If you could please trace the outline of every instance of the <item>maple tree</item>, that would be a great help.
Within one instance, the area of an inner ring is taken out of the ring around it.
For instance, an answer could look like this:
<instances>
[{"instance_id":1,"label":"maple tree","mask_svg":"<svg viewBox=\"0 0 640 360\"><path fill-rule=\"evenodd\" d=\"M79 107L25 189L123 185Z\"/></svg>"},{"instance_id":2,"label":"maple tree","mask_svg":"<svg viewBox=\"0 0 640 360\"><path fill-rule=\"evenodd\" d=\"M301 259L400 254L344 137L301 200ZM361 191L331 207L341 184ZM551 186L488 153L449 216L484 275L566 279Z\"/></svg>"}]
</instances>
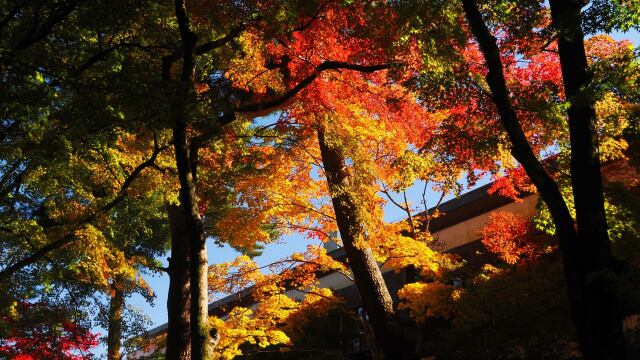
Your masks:
<instances>
[{"instance_id":1,"label":"maple tree","mask_svg":"<svg viewBox=\"0 0 640 360\"><path fill-rule=\"evenodd\" d=\"M573 300L571 308L577 311L585 306L604 308L600 321L589 315L593 311L585 311L574 318L586 357L620 356L624 350L620 324L621 314L617 314L614 296L601 289L586 295L587 287L580 279L599 265L612 270L617 266L610 254L605 222L604 203L596 154L598 150L593 144L594 130L584 129L574 133L582 125L595 122L594 104L597 98L588 89L601 83L586 76L587 66L580 26L580 4L558 6L571 7L571 20L566 20L567 13L558 15L556 4L551 4L552 16L548 17L544 3L535 1L516 5L510 2L486 2L462 1L463 11L473 38L472 44L463 37L453 48L460 50L452 71L426 70L424 75L418 75L426 92L435 90L435 95L427 93L423 96L432 102L437 111L444 97L446 109L458 110L444 121L444 130L458 137L441 138L434 144L468 167L470 180L474 180L478 172L491 171L495 173L502 167L512 164L511 155L523 167L514 173L528 176L546 203L557 227L556 232L567 261L568 290ZM566 189L585 200L575 202L582 210L571 213L558 187L568 184L557 179L557 170L538 160L558 143L571 143L571 150L565 153L572 157L570 176L575 182ZM589 243L579 239L595 239L593 253L609 254L590 261L573 251ZM582 219L581 211L594 217L588 222L578 221L578 232L574 227L573 215ZM496 128L485 125L497 123L505 132L495 137ZM607 334L594 335L605 327L604 322L613 327ZM587 335L609 344L596 345L597 341L585 340ZM569 34L571 45L563 44L563 34ZM554 43L553 31L559 31L558 44ZM634 5L619 4L618 8L632 9ZM587 228L600 225L598 229L580 230L580 224ZM575 52L559 50L572 45ZM588 305L591 301L603 302L600 306ZM563 104L565 91L570 105ZM568 66L565 61L576 61L580 62ZM469 119L470 114L484 121ZM578 87L587 88L577 95ZM464 26L459 28L462 32L467 31ZM432 88L428 81L436 82ZM598 17L597 12L589 15Z\"/></svg>"},{"instance_id":2,"label":"maple tree","mask_svg":"<svg viewBox=\"0 0 640 360\"><path fill-rule=\"evenodd\" d=\"M551 2L552 23L558 33L558 48L565 93L571 104L568 110L571 150L571 180L576 212L577 228L557 186L538 160L522 130L518 117L509 98L502 67L499 49L474 1L465 1L464 7L471 29L481 48L489 71L486 78L502 122L513 144L512 153L526 171L550 209L564 256L567 288L583 354L587 358L624 357L624 347L620 315L616 313L616 298L593 282L586 281L590 274L609 270L614 272L615 262L611 256L604 206L599 160L594 130L595 118L594 99L579 88L588 86L591 80L588 74L581 25L580 6L557 2ZM594 317L595 308L600 315Z\"/></svg>"},{"instance_id":3,"label":"maple tree","mask_svg":"<svg viewBox=\"0 0 640 360\"><path fill-rule=\"evenodd\" d=\"M186 228L190 230L190 262L191 314L192 358L204 357L209 351L209 333L206 321L206 294L202 290L202 282L206 273L206 264L205 237L201 217L198 212L194 179L195 171L195 163L190 161L186 129L187 121L185 111L186 96L194 89L192 73L195 65L194 58L197 54L196 37L190 27L189 18L184 3L176 3L176 12L183 45L182 82L186 89L179 90L176 104L174 108L174 144L176 152L177 168L181 184L181 201L185 215ZM352 57L343 47L341 51L335 51L330 58L339 60L323 61L319 64L308 70L308 64L318 61L312 57L302 63L282 60L281 67L286 67L291 78L300 77L298 81L286 79L294 84L281 96L271 100L256 100L263 102L246 105L242 104L231 107L231 111L242 112L249 112L254 116L260 111L284 104L318 77L318 73L341 68L358 72L370 72L386 68L390 65L361 65L342 60ZM345 17L332 17L339 9L328 8L326 18L330 21L342 21L343 27ZM311 31L321 21L315 21L303 30L304 34ZM378 327L381 337L384 326L381 322ZM257 82L256 88L249 89L255 91L263 90ZM367 266L377 268L375 261ZM233 72L229 76L231 81L235 80ZM197 350L193 349L197 343ZM309 70L314 71L309 75ZM270 65L265 63L263 67Z\"/></svg>"},{"instance_id":4,"label":"maple tree","mask_svg":"<svg viewBox=\"0 0 640 360\"><path fill-rule=\"evenodd\" d=\"M265 220L265 215L272 218L276 215L275 211L281 211L285 204L276 202L275 205L279 207L274 211L274 206L267 203L254 202L265 196L263 192L265 190L258 190L259 182L262 177L253 177L251 180L246 182L244 193L238 199L239 204L253 206L258 206L258 209L266 209L266 212L260 212L256 213L250 209L242 208L238 209L231 212L232 217L227 218L236 221L240 220L242 225L244 225L243 229L238 233L236 229L233 225L238 223L231 223L224 219L218 222L217 226L226 232L222 234L228 234L243 241L254 240L256 236L260 239L265 239L264 234L268 236L268 232L266 232L259 226L264 225L260 222ZM331 230L335 229L335 225L328 221L327 218L326 213L320 210L314 213L321 215L318 220L311 220L307 218L300 218L303 222L302 224L298 223L289 217L287 220L286 226L300 230L306 228L317 235L319 233L329 234ZM304 75L309 61L314 61L313 56L321 56L320 61L324 58L336 58L343 59L350 54L345 48L334 49L326 48L319 48L317 54L314 54L309 60L305 60L300 62L303 66L301 73ZM297 39L291 46L283 47L280 49L274 49L277 51L281 51L291 49L290 51L295 51L295 46L301 46L306 47L310 46L306 42L313 38L315 35L314 31L318 31L324 29L323 21L318 20L306 28L304 35L309 37ZM308 200L301 196L299 184L293 184L298 186L296 189L300 200L294 200L292 204L288 204L293 208L300 208L304 211L305 210L313 209L313 206L304 206L308 204ZM273 194L270 188L268 198L270 198L277 201L279 194L280 196L287 194L286 202L290 202L291 193L278 189L277 193ZM375 111L384 111L388 113L387 105L384 100L384 96L381 96L382 100L376 103L371 104L378 107L373 110L369 110L373 113ZM273 182L274 168L267 168L269 176L265 176L264 179L269 182L262 184L276 184L273 186L281 186L279 182ZM302 118L298 119L299 115L295 114L286 119L286 118L281 119L283 125L287 125L287 122L292 121L299 122ZM314 223L315 221L319 221L319 225L330 225L330 228L319 231L316 225L312 230L309 225ZM328 20L333 21L340 21L345 22L345 13L343 13L339 16L327 17ZM306 135L309 140L309 131L314 127L304 127L296 136ZM303 169L307 169L307 173L310 168L308 164L302 164L296 169L298 174L304 175ZM410 97L408 97L404 100L407 105L413 104L413 108L417 111L419 111L419 106L412 102ZM295 70L298 65L293 60L285 64L287 67ZM310 87L300 94L302 96L312 90L316 83L308 85ZM400 255L396 258L405 260L405 264L410 263L406 255L404 256ZM300 177L300 175L296 175L295 180L307 180L309 176ZM402 98L402 94L401 89L396 89L396 97ZM353 66L354 70L367 70L366 67ZM329 94L328 90L324 84L324 91L316 93L325 94ZM312 130L310 139L315 141L315 130ZM420 252L411 254L416 259L420 258ZM263 70L259 69L251 69L259 75ZM385 249L400 249L400 247L394 246L389 246ZM286 215L291 216L291 210L284 209ZM374 262L368 264L369 268L377 267ZM385 238L381 233L376 236L380 239ZM324 52L333 51L333 53L327 53L321 55L320 51ZM300 80L300 84L303 82L309 77L305 77ZM306 106L308 107L310 99L306 99ZM415 137L415 128L410 128ZM293 77L295 73L292 70L289 75ZM354 112L346 107L344 111ZM366 101L367 95L364 95L363 103ZM251 219L251 223L247 223L245 219ZM311 118L304 121L316 121ZM420 123L416 121L411 125L416 125ZM384 136L384 134L377 133L377 136ZM251 232L255 225L256 232ZM243 217L237 218L242 214L247 214ZM371 164L371 160L367 160L367 164ZM371 67L371 70L376 70L376 67ZM302 140L304 145L308 140ZM252 237L246 237L247 232ZM379 210L375 210L377 214L380 214ZM371 90L375 90L375 88L370 86ZM275 227L278 228L280 224L276 224ZM347 84L347 86L351 87L355 86ZM298 137L295 141L301 141ZM247 76L247 78L254 78L251 76ZM289 172L286 167L285 166L285 171ZM325 195L326 193L326 187L324 187ZM329 11L334 10L329 7ZM399 114L399 110L394 113ZM305 147L305 152L309 149ZM419 250L419 246L414 248ZM426 258L424 261L429 262ZM409 125L406 129L410 129ZM387 167L391 164L387 163ZM363 163L361 168L364 168ZM292 56L287 58L294 58ZM293 114L292 110L289 111ZM314 126L313 124L309 124L309 125ZM323 64L327 64L325 61ZM395 260L391 260L391 263ZM251 246L250 242L248 245ZM306 34L308 30L308 35Z\"/></svg>"},{"instance_id":5,"label":"maple tree","mask_svg":"<svg viewBox=\"0 0 640 360\"><path fill-rule=\"evenodd\" d=\"M232 358L243 353L239 348L248 344L254 344L260 348L278 345L291 346L291 337L309 322L309 315L320 316L328 312L339 300L332 295L331 289L314 287L315 275L320 272L338 268L344 271L343 266L327 256L324 249L310 247L306 254L293 254L290 258L284 259L270 265L270 274L264 274L258 266L246 256L242 256L229 263L212 265L212 276L210 282L210 291L220 294L234 294L240 289L246 289L249 285L252 289L250 296L258 305L255 310L240 306L234 306L223 319L216 317L211 318L212 325L222 334L215 351L223 358ZM301 302L291 298L285 293L293 288L301 290Z\"/></svg>"},{"instance_id":6,"label":"maple tree","mask_svg":"<svg viewBox=\"0 0 640 360\"><path fill-rule=\"evenodd\" d=\"M119 306L114 306L113 317L102 324L109 334L108 347L110 358L118 358L123 325L117 315L127 316L130 312L124 304L124 292L140 291L151 298L152 293L141 279L142 269L156 267L154 257L164 250L164 238L149 236L160 228L154 206L158 204L158 193L147 197L139 195L156 184L148 172L162 149L153 147L151 132L139 132L139 124L126 118L124 110L112 95L118 92L130 96L131 92L114 82L112 88L105 68L118 70L116 63L98 63L98 58L88 56L96 46L103 46L105 33L89 31L103 13L117 13L118 3L101 6L68 2L5 2L2 6L2 60L3 82L2 135L3 139L2 252L2 292L10 295L2 300L3 311L22 301L67 301L66 308L86 308L86 312L76 314L76 321L98 317L98 308L103 307L102 299L96 299L96 291L114 299L120 297ZM129 27L136 11L129 17L99 19L101 25L115 32ZM19 331L29 324L15 322L15 330ZM34 358L49 355L33 353Z\"/></svg>"},{"instance_id":7,"label":"maple tree","mask_svg":"<svg viewBox=\"0 0 640 360\"><path fill-rule=\"evenodd\" d=\"M181 201L183 210L191 213L185 215L186 226L184 230L192 231L191 242L198 245L190 246L191 298L197 295L198 301L191 301L193 312L191 321L192 331L192 342L198 342L198 348L206 352L208 332L202 319L206 319L206 292L202 291L202 287L198 288L195 279L207 279L197 272L201 270L206 263L204 257L204 236L202 232L202 223L199 219L198 206L193 190L187 195L186 190L191 187L188 177L191 172L187 168L198 163L194 160L193 164L185 157L186 145L186 120L179 119L181 108L185 105L179 103L172 107L175 118L174 124L179 120L179 128L174 130L174 141L177 153L177 171L180 176L182 193ZM90 57L88 62L80 67L85 72L89 66L100 66L110 61L109 55L115 54L121 50L132 48L143 52L149 47L131 42L118 42L111 46ZM22 260L8 271L2 273L6 275L37 260L50 251L68 244L78 238L68 235L61 239L49 244L30 257ZM344 68L356 70L370 70L365 66L335 61L329 61L322 64L315 70L319 72L326 70ZM165 81L171 77L171 63L179 60L180 52L173 52L163 58L161 69ZM179 12L185 5L177 3L177 25L182 31L184 41L189 34L187 13ZM233 35L222 39L224 41L204 44L194 50L203 56L205 50L210 51L216 47L225 45L228 41L239 35L239 31L232 31ZM307 84L317 76L313 71L300 80L301 85ZM289 98L300 90L301 86L293 86L281 99ZM256 105L249 105L232 110L243 111L256 109ZM189 82L190 70L183 70L183 81ZM154 161L156 156L155 152L151 161L144 162L145 166L157 165ZM123 65L116 62L114 69L117 74ZM267 101L267 105L274 106L281 101L277 99L274 101ZM185 45L181 50L183 56L189 55ZM80 220L83 222L94 219L94 215L90 215L88 218ZM116 115L126 118L127 112L123 114L116 111ZM184 69L190 66L188 57L187 63L182 65ZM195 147L189 150L197 152L199 148ZM205 132L204 140L211 136ZM240 21L243 21L244 14L240 14ZM186 101L179 96L178 101ZM125 181L126 185L130 185L131 181ZM224 87L220 89L220 91L227 91ZM141 169L134 172L136 176ZM199 357L196 351L194 357ZM110 203L107 208L112 208ZM192 157L198 155L193 153Z\"/></svg>"}]
</instances>

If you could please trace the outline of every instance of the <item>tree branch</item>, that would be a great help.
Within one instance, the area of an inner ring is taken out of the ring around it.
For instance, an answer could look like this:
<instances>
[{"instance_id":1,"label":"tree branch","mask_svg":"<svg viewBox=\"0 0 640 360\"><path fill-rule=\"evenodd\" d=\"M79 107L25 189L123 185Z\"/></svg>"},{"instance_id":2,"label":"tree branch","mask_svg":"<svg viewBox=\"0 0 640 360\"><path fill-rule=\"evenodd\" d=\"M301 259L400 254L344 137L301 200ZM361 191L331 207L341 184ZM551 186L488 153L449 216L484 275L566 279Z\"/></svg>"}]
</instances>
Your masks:
<instances>
[{"instance_id":1,"label":"tree branch","mask_svg":"<svg viewBox=\"0 0 640 360\"><path fill-rule=\"evenodd\" d=\"M318 8L307 22L302 24L299 26L292 29L292 32L296 32L296 31L300 32L306 30L309 26L313 24L313 22L319 18L320 18L320 14L327 4L331 2L331 0L326 0L328 1L323 2Z\"/></svg>"},{"instance_id":2,"label":"tree branch","mask_svg":"<svg viewBox=\"0 0 640 360\"><path fill-rule=\"evenodd\" d=\"M157 49L162 49L162 47L152 46L147 46L137 43L126 42L122 42L114 45L95 54L89 58L86 62L79 66L77 70L77 74L81 74L86 70L97 63L104 60L112 53L117 50L124 48L135 48L147 51Z\"/></svg>"},{"instance_id":3,"label":"tree branch","mask_svg":"<svg viewBox=\"0 0 640 360\"><path fill-rule=\"evenodd\" d=\"M284 94L278 98L264 102L242 105L232 109L236 112L255 112L265 110L270 108L274 108L285 103L314 81L323 71L332 70L350 70L365 73L370 73L400 65L396 63L389 63L374 65L364 65L338 61L325 61L317 66L314 72L302 80L296 85Z\"/></svg>"},{"instance_id":4,"label":"tree branch","mask_svg":"<svg viewBox=\"0 0 640 360\"><path fill-rule=\"evenodd\" d=\"M52 14L41 26L36 25L36 31L23 39L12 49L15 52L23 50L45 38L53 29L56 25L67 17L75 9L77 5L76 1L69 1L56 4L52 10L51 8Z\"/></svg>"},{"instance_id":5,"label":"tree branch","mask_svg":"<svg viewBox=\"0 0 640 360\"><path fill-rule=\"evenodd\" d=\"M126 197L127 191L133 182L141 173L145 169L152 166L160 152L168 148L168 146L160 147L154 142L154 150L150 158L136 167L124 182L115 198L94 212L88 215L74 225L74 230L70 231L61 238L46 245L27 257L7 267L0 272L0 281L3 281L16 272L36 262L44 257L50 252L60 248L72 242L76 239L75 232L80 226L87 224L95 220L99 214L107 213L122 201Z\"/></svg>"},{"instance_id":6,"label":"tree branch","mask_svg":"<svg viewBox=\"0 0 640 360\"><path fill-rule=\"evenodd\" d=\"M245 26L239 26L234 28L226 35L218 39L214 40L195 46L193 50L193 55L202 55L221 47L232 41L237 37L245 30ZM170 79L170 74L171 68L176 61L180 60L183 55L183 49L179 49L162 58L162 78L166 80Z\"/></svg>"}]
</instances>

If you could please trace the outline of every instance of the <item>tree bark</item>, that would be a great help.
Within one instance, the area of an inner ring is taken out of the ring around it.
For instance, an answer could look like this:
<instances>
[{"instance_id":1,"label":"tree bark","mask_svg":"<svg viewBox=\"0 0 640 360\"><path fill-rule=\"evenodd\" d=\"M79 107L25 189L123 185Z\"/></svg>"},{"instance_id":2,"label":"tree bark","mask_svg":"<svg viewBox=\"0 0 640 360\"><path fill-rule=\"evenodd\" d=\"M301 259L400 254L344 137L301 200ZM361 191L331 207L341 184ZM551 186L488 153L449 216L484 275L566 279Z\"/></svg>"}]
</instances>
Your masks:
<instances>
[{"instance_id":1,"label":"tree bark","mask_svg":"<svg viewBox=\"0 0 640 360\"><path fill-rule=\"evenodd\" d=\"M180 202L184 212L187 232L189 239L189 260L191 307L190 315L191 331L191 358L195 360L209 359L211 355L208 319L208 261L206 249L206 240L203 223L199 213L196 191L189 158L189 153L186 136L186 126L178 121L173 131L177 168L180 181Z\"/></svg>"},{"instance_id":2,"label":"tree bark","mask_svg":"<svg viewBox=\"0 0 640 360\"><path fill-rule=\"evenodd\" d=\"M173 132L177 169L180 182L180 201L185 217L186 228L189 239L189 258L191 305L190 317L191 327L191 358L195 360L209 359L211 354L210 349L208 318L208 289L207 285L208 275L208 261L206 249L206 238L204 232L204 228L198 207L196 191L190 160L189 147L187 139L185 114L177 114Z\"/></svg>"},{"instance_id":3,"label":"tree bark","mask_svg":"<svg viewBox=\"0 0 640 360\"><path fill-rule=\"evenodd\" d=\"M593 198L580 200L591 204L582 206L582 215L593 220L586 231L584 221L578 220L577 228L557 185L537 158L524 133L510 99L504 76L500 54L495 37L491 35L474 0L462 0L464 11L472 31L479 44L489 71L486 78L501 121L512 144L511 153L522 166L536 187L551 213L563 258L563 264L569 303L581 350L585 359L624 359L624 347L621 329L616 323L617 305L603 288L588 286L588 277L609 267L611 259L604 212L604 205L597 147L595 140L593 102L590 106L584 99L574 99L569 113L571 144L571 175L574 194ZM575 52L582 53L583 60L574 58L568 64L562 64L563 72L584 71L582 75L571 74L568 78L573 88L566 90L569 100L588 80L582 35L579 26L573 30L573 41L579 41L580 45L572 44L569 51L575 57ZM598 239L583 239L589 232ZM558 1L552 0L551 4L557 11ZM576 79L582 81L580 85L576 85ZM579 205L576 197L576 210Z\"/></svg>"},{"instance_id":4,"label":"tree bark","mask_svg":"<svg viewBox=\"0 0 640 360\"><path fill-rule=\"evenodd\" d=\"M189 106L195 101L193 85L193 76L195 69L195 56L194 51L198 37L191 30L184 0L175 0L176 17L179 27L182 43L183 62L181 79L177 84L177 91L175 99L172 105L171 114L173 122L173 141L175 152L176 163L180 186L179 196L185 219L186 228L189 239L189 259L191 304L190 311L191 359L196 360L210 359L212 355L211 336L209 331L208 316L208 261L206 249L206 240L203 223L199 212L194 175L196 170L192 165L189 142L187 136L187 128L189 116Z\"/></svg>"},{"instance_id":5,"label":"tree bark","mask_svg":"<svg viewBox=\"0 0 640 360\"><path fill-rule=\"evenodd\" d=\"M125 300L124 291L121 289L114 288L110 299L108 323L107 348L107 360L121 360L121 355L122 324L123 319L122 318L124 310Z\"/></svg>"},{"instance_id":6,"label":"tree bark","mask_svg":"<svg viewBox=\"0 0 640 360\"><path fill-rule=\"evenodd\" d=\"M318 130L318 137L323 165L330 190L337 223L345 250L364 309L368 315L376 344L371 344L383 353L384 359L417 359L413 346L410 341L399 335L399 330L395 323L395 315L394 304L374 255L365 242L366 232L357 203L354 199L353 189L348 189L349 175L345 168L345 159L339 150L329 145L326 141L324 130Z\"/></svg>"},{"instance_id":7,"label":"tree bark","mask_svg":"<svg viewBox=\"0 0 640 360\"><path fill-rule=\"evenodd\" d=\"M611 281L604 280L606 272L613 271L614 266L611 251L604 202L596 126L595 98L587 89L591 81L584 44L584 34L582 30L582 2L565 0L550 0L553 25L558 33L558 48L566 97L570 104L568 116L571 151L571 181L576 213L577 234L581 249L580 267L584 275L585 307L585 318L580 330L578 329L584 359L626 359L626 348L623 331L621 314L616 296L610 292Z\"/></svg>"},{"instance_id":8,"label":"tree bark","mask_svg":"<svg viewBox=\"0 0 640 360\"><path fill-rule=\"evenodd\" d=\"M191 353L190 322L190 297L189 250L189 239L186 230L184 211L178 205L167 205L168 216L171 233L171 257L169 263L169 275L170 279L167 302L168 318L166 358L184 360L190 359Z\"/></svg>"}]
</instances>

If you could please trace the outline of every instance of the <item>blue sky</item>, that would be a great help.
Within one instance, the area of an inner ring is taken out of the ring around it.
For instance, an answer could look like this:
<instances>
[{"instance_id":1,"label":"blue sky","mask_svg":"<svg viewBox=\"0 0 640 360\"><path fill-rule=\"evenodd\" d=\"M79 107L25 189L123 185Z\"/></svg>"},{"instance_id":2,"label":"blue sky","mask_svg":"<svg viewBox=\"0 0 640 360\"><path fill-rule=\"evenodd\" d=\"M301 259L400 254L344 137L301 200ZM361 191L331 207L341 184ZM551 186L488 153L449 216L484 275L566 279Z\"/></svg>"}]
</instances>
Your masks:
<instances>
[{"instance_id":1,"label":"blue sky","mask_svg":"<svg viewBox=\"0 0 640 360\"><path fill-rule=\"evenodd\" d=\"M163 324L167 321L166 304L169 280L167 275L148 275L144 277L156 294L154 304L149 304L140 296L136 295L128 299L127 303L141 309L148 315L151 322L150 328ZM295 251L302 252L312 241L302 236L291 235L284 237L278 241L266 246L262 255L255 260L261 265L266 265L286 256ZM229 261L240 255L228 246L219 247L210 240L207 245L209 260L211 264ZM408 199L414 205L422 207L421 200L424 183L411 187L407 192ZM385 209L385 221L399 221L405 217L405 213L389 203ZM640 45L640 34L637 30L627 33L618 32L610 35L617 40L627 39L632 41L636 46ZM427 203L428 207L435 205L440 195L429 189L427 193ZM98 355L104 354L106 350L102 344L95 352ZM102 335L106 334L106 329L97 328L93 329ZM478 187L489 181L485 179L477 184ZM166 264L167 255L161 260ZM448 195L445 200L450 199L454 196Z\"/></svg>"}]
</instances>

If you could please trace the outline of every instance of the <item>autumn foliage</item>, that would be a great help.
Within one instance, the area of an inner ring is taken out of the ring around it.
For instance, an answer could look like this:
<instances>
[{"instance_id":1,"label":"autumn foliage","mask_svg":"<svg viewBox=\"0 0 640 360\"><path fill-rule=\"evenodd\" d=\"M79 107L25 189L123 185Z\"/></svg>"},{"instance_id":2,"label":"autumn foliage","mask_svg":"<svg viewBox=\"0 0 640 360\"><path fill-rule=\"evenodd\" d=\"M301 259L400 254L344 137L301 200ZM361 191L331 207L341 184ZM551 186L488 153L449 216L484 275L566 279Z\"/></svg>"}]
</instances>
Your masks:
<instances>
[{"instance_id":1,"label":"autumn foliage","mask_svg":"<svg viewBox=\"0 0 640 360\"><path fill-rule=\"evenodd\" d=\"M0 355L9 359L31 360L42 359L65 360L76 360L91 359L90 351L98 345L97 339L98 335L91 332L85 327L77 324L71 319L63 317L65 313L49 307L45 304L31 304L26 302L17 304L12 308L12 312L2 316L1 323L2 334L0 341Z\"/></svg>"},{"instance_id":2,"label":"autumn foliage","mask_svg":"<svg viewBox=\"0 0 640 360\"><path fill-rule=\"evenodd\" d=\"M551 251L550 247L540 240L543 236L539 234L536 240L536 231L534 227L528 219L524 219L520 216L505 212L496 212L491 214L486 225L482 231L483 238L482 243L489 251L495 254L503 261L510 265L534 262L542 255Z\"/></svg>"},{"instance_id":3,"label":"autumn foliage","mask_svg":"<svg viewBox=\"0 0 640 360\"><path fill-rule=\"evenodd\" d=\"M447 347L458 339L468 345L456 354L465 358L526 358L539 341L552 359L557 348L585 347L583 323L575 316L576 333L564 316L582 305L582 299L604 301L594 308L619 310L611 324L638 311L638 228L640 73L637 44L613 39L608 33L640 28L636 2L594 1L577 11L577 32L562 28L574 22L558 21L557 1L408 1L192 0L147 4L118 1L87 3L72 1L8 1L1 2L0 43L0 293L0 358L87 360L97 344L96 323L110 331L111 359L125 356L122 339L142 333L136 311L127 304L139 295L151 303L156 293L147 282L148 276L167 272L177 293L168 303L183 322L181 353L225 359L276 352L284 356L326 349L304 348L304 338L320 317L338 315L367 337L372 358L454 356ZM528 218L494 209L474 237L472 256L458 254L432 232L432 220L449 215L439 205L486 181L492 183L486 196L506 202L537 196L535 214ZM380 298L363 300L359 313L319 279L333 273L361 292L373 288ZM602 163L603 186L595 198L579 195L579 156ZM566 62L565 41L581 31L576 48L584 48L586 81L571 90ZM603 213L593 218L604 224L598 242L583 233L585 203L598 197ZM285 253L268 265L258 257L283 240L311 242L306 251ZM565 286L569 295L546 308L537 301ZM513 319L538 319L531 333L513 331ZM232 297L223 309L209 318L207 302ZM322 247L327 242L343 245L344 257L336 258ZM398 290L383 281L383 272L405 278ZM597 242L607 265L585 256ZM235 250L234 259L220 259L214 244ZM546 338L540 329L555 326L539 316L548 313L560 320ZM594 141L592 154L579 153L580 138ZM169 340L164 334L152 340L159 356ZM473 342L485 337L499 344L494 348ZM584 133L576 132L576 124L592 124ZM403 343L408 353L389 351ZM368 267L357 274L359 259Z\"/></svg>"}]
</instances>

